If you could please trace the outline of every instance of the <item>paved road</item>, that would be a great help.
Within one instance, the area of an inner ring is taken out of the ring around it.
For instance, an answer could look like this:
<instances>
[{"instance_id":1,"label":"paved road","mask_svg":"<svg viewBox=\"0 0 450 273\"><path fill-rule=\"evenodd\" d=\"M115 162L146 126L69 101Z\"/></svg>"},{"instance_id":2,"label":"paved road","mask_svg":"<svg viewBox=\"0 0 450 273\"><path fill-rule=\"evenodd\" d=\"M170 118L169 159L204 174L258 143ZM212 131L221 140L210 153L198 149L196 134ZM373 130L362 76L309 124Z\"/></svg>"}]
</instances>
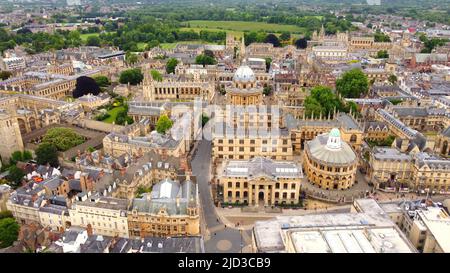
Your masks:
<instances>
[{"instance_id":1,"label":"paved road","mask_svg":"<svg viewBox=\"0 0 450 273\"><path fill-rule=\"evenodd\" d=\"M193 173L196 177L199 188L199 194L205 222L211 238L205 242L205 247L207 252L216 253L221 252L236 253L241 251L241 243L242 237L239 230L228 227L226 227L218 218L212 198L209 184L211 173L211 142L206 140L201 140L192 162ZM206 235L204 231L202 235Z\"/></svg>"}]
</instances>

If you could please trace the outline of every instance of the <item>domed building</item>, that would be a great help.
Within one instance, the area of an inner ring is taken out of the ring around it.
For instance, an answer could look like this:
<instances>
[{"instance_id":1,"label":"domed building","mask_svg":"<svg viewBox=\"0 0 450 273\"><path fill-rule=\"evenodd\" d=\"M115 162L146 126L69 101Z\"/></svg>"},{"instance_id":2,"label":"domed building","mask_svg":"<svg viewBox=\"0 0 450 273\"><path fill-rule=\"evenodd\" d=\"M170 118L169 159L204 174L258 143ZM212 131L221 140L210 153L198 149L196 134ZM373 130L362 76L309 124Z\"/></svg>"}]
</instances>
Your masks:
<instances>
[{"instance_id":1,"label":"domed building","mask_svg":"<svg viewBox=\"0 0 450 273\"><path fill-rule=\"evenodd\" d=\"M357 156L349 144L341 140L340 129L334 128L329 132L331 133L318 135L315 139L306 142L304 156L304 170L309 181L321 188L326 190L335 189L345 190L353 186L355 179L357 167Z\"/></svg>"},{"instance_id":2,"label":"domed building","mask_svg":"<svg viewBox=\"0 0 450 273\"><path fill-rule=\"evenodd\" d=\"M251 68L243 63L236 71L233 77L233 82L231 86L226 88L227 103L235 105L253 105L262 103L262 99L263 87L258 84L255 74Z\"/></svg>"}]
</instances>

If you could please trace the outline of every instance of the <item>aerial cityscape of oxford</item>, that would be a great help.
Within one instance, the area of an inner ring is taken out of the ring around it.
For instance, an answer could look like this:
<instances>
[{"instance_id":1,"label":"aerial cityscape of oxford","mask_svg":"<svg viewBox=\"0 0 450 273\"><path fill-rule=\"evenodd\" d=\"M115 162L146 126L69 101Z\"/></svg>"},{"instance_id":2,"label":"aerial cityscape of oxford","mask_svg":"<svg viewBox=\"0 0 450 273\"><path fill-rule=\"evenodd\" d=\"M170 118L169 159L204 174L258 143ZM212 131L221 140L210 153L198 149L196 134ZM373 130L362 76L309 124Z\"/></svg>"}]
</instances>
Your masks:
<instances>
[{"instance_id":1,"label":"aerial cityscape of oxford","mask_svg":"<svg viewBox=\"0 0 450 273\"><path fill-rule=\"evenodd\" d=\"M217 254L248 258L239 265L253 267L247 253L259 257L254 267L269 267L271 255L294 253L426 253L450 253L450 0L45 0L0 0L0 257L9 253L131 253ZM180 267L214 267L214 263L196 261L180 256Z\"/></svg>"}]
</instances>

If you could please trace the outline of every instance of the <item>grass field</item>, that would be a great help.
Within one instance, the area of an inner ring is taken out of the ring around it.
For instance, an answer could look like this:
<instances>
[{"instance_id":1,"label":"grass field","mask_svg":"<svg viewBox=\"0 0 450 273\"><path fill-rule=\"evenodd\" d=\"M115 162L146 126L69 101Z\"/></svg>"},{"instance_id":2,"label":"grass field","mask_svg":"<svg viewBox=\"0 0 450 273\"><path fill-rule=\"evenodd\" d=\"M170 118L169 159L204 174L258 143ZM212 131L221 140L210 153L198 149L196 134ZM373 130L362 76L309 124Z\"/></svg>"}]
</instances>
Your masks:
<instances>
[{"instance_id":1,"label":"grass field","mask_svg":"<svg viewBox=\"0 0 450 273\"><path fill-rule=\"evenodd\" d=\"M161 43L160 46L163 49L173 49L178 44L215 44L213 43L207 42L199 40L196 40L192 41L180 41L172 43Z\"/></svg>"},{"instance_id":2,"label":"grass field","mask_svg":"<svg viewBox=\"0 0 450 273\"><path fill-rule=\"evenodd\" d=\"M216 32L225 31L234 35L234 36L239 38L242 37L242 36L244 32L242 31L231 30L225 29L213 28L209 28L191 27L184 27L179 29L182 31L187 31L192 30L196 32L200 32L202 30L206 30Z\"/></svg>"},{"instance_id":3,"label":"grass field","mask_svg":"<svg viewBox=\"0 0 450 273\"><path fill-rule=\"evenodd\" d=\"M228 30L240 32L255 31L276 32L280 32L287 31L293 33L303 33L305 29L294 25L270 24L271 23L258 22L236 21L218 21L196 20L192 20L185 23L189 23L189 28L194 29L223 30Z\"/></svg>"},{"instance_id":4,"label":"grass field","mask_svg":"<svg viewBox=\"0 0 450 273\"><path fill-rule=\"evenodd\" d=\"M83 42L86 42L89 36L99 36L99 33L88 33L84 34L80 34L80 37Z\"/></svg>"},{"instance_id":5,"label":"grass field","mask_svg":"<svg viewBox=\"0 0 450 273\"><path fill-rule=\"evenodd\" d=\"M118 106L120 107L116 107L108 111L108 115L109 113L110 115L111 116L106 119L102 122L111 123L116 120L117 116L119 112L125 109L124 106Z\"/></svg>"},{"instance_id":6,"label":"grass field","mask_svg":"<svg viewBox=\"0 0 450 273\"><path fill-rule=\"evenodd\" d=\"M80 34L80 37L83 42L86 42L89 36L98 36L101 34L99 33L87 33L85 34ZM110 33L109 31L108 33Z\"/></svg>"},{"instance_id":7,"label":"grass field","mask_svg":"<svg viewBox=\"0 0 450 273\"><path fill-rule=\"evenodd\" d=\"M138 44L137 42L137 46L139 50L144 51L147 44L143 42L139 42Z\"/></svg>"}]
</instances>

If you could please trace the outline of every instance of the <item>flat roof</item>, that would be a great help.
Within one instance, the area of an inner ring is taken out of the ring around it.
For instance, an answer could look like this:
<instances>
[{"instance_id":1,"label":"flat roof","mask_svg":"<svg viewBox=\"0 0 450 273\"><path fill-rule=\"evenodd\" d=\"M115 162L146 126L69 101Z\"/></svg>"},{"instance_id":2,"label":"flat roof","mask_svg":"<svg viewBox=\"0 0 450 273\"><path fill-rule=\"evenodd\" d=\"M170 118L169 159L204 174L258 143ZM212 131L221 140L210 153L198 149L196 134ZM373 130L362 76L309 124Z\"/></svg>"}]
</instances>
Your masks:
<instances>
[{"instance_id":1,"label":"flat roof","mask_svg":"<svg viewBox=\"0 0 450 273\"><path fill-rule=\"evenodd\" d=\"M448 253L450 252L450 217L443 209L434 207L430 207L426 210L418 210L417 212L424 224L435 238L438 245L442 248L443 252Z\"/></svg>"},{"instance_id":2,"label":"flat roof","mask_svg":"<svg viewBox=\"0 0 450 273\"><path fill-rule=\"evenodd\" d=\"M410 246L401 235L398 230L393 227L372 227L370 228L358 228L342 229L322 230L300 231L294 231L289 233L293 246L297 253L409 253L413 252Z\"/></svg>"}]
</instances>

